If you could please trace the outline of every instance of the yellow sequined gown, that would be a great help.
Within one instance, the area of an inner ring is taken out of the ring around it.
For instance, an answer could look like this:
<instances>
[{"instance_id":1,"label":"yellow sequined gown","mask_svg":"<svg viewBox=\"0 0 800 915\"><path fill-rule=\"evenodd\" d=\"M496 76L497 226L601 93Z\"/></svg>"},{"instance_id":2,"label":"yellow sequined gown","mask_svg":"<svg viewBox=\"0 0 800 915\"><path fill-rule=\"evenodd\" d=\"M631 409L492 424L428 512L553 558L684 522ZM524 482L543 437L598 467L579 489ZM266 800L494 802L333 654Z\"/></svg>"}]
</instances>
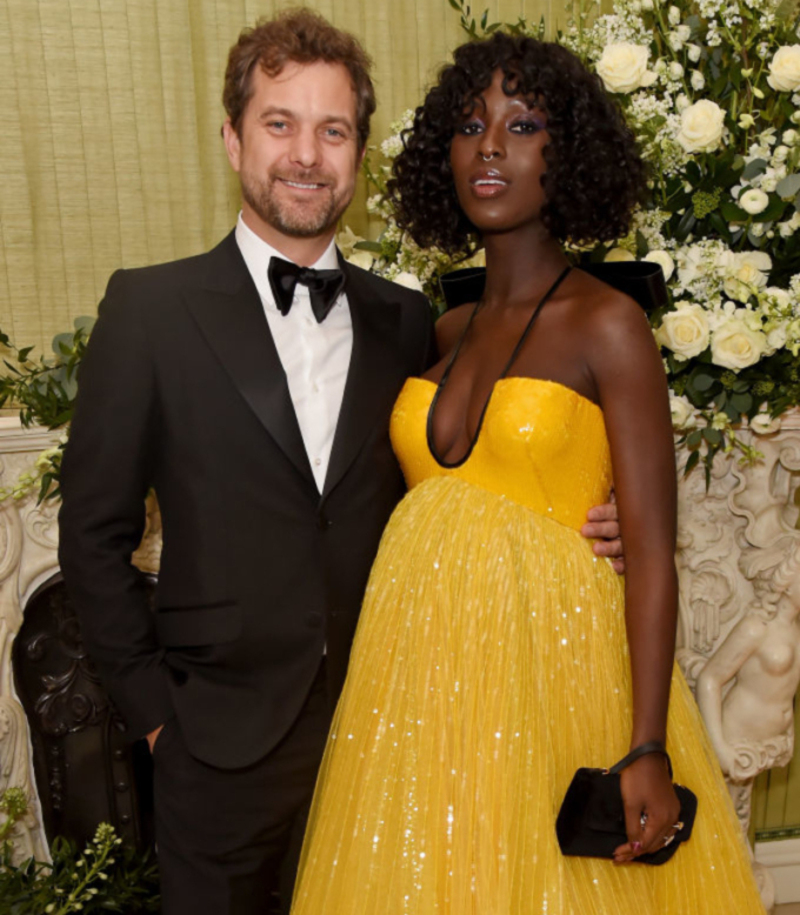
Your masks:
<instances>
[{"instance_id":1,"label":"yellow sequined gown","mask_svg":"<svg viewBox=\"0 0 800 915\"><path fill-rule=\"evenodd\" d=\"M611 478L610 455L600 408L556 382L510 377L496 382L474 450L460 467L447 470L433 459L426 440L426 420L436 385L423 379L408 379L392 416L392 439L410 490L388 525L370 578L346 684L335 718L312 809L291 915L732 915L763 914L743 840L694 700L677 668L673 677L668 733L676 780L693 788L700 800L692 838L665 866L617 865L605 860L566 858L559 853L553 823L576 767L610 765L628 752L631 702L622 581L578 533L588 508L607 499Z\"/></svg>"}]
</instances>

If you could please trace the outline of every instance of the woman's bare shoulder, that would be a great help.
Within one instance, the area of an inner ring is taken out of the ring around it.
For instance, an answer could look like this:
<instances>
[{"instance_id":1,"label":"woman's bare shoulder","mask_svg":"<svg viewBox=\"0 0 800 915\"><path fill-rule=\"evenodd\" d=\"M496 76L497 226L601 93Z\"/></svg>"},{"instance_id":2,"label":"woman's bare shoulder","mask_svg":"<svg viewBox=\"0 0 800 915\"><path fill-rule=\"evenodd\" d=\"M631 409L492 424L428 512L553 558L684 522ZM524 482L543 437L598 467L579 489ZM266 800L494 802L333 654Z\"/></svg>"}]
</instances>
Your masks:
<instances>
[{"instance_id":1,"label":"woman's bare shoulder","mask_svg":"<svg viewBox=\"0 0 800 915\"><path fill-rule=\"evenodd\" d=\"M469 320L476 303L472 303L455 307L444 312L438 319L435 326L438 351L442 355L446 354L456 345L458 338Z\"/></svg>"}]
</instances>

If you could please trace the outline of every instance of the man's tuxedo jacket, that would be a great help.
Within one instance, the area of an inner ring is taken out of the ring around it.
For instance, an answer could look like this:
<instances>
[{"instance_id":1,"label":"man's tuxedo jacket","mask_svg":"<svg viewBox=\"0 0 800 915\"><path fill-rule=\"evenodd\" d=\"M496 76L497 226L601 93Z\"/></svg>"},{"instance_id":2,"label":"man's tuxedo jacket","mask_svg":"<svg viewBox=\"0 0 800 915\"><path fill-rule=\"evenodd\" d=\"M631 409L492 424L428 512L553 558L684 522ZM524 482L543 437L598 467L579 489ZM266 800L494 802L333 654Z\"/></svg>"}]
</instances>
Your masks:
<instances>
[{"instance_id":1,"label":"man's tuxedo jacket","mask_svg":"<svg viewBox=\"0 0 800 915\"><path fill-rule=\"evenodd\" d=\"M316 487L281 366L258 294L232 234L206 255L112 275L79 375L80 389L61 476L60 563L90 652L133 738L140 737L176 715L190 751L201 760L223 768L243 767L268 754L294 722L326 648L332 695L341 689L366 581L385 523L405 488L387 436L391 407L406 377L424 372L434 351L430 307L423 296L342 262L353 327L352 357L324 490ZM129 561L143 534L145 498L151 486L157 494L163 522L163 547L155 613L148 609L141 578Z\"/></svg>"}]
</instances>

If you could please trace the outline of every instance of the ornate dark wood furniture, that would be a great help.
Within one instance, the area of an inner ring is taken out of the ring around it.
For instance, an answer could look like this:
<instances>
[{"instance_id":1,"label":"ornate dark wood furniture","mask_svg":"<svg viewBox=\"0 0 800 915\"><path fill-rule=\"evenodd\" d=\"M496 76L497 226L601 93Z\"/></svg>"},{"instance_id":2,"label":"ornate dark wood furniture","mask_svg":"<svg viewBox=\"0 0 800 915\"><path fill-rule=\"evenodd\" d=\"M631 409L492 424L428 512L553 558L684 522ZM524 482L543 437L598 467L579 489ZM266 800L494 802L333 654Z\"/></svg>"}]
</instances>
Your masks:
<instances>
[{"instance_id":1,"label":"ornate dark wood furniture","mask_svg":"<svg viewBox=\"0 0 800 915\"><path fill-rule=\"evenodd\" d=\"M15 689L29 721L35 775L48 842L58 835L74 840L81 846L92 838L99 822L110 822L124 840L141 850L153 845L152 763L144 741L129 746L125 739L124 726L115 711L83 646L78 621L59 573L40 586L29 601L12 652ZM149 579L151 595L155 583Z\"/></svg>"}]
</instances>

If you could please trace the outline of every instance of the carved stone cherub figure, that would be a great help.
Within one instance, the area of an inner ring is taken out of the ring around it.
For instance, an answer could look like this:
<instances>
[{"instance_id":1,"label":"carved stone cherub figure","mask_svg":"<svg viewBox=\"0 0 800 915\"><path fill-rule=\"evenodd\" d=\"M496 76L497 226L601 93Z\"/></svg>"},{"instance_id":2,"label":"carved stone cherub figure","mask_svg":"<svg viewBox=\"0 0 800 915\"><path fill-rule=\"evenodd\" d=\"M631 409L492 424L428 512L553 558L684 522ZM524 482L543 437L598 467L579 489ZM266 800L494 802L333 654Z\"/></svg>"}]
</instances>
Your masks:
<instances>
[{"instance_id":1,"label":"carved stone cherub figure","mask_svg":"<svg viewBox=\"0 0 800 915\"><path fill-rule=\"evenodd\" d=\"M697 682L697 700L723 771L730 779L740 782L752 778L764 769L788 764L792 755L794 739L794 718L793 701L800 679L800 534L789 533L782 536L770 547L745 550L740 560L742 571L754 586L757 601L729 634L699 674Z\"/></svg>"}]
</instances>

